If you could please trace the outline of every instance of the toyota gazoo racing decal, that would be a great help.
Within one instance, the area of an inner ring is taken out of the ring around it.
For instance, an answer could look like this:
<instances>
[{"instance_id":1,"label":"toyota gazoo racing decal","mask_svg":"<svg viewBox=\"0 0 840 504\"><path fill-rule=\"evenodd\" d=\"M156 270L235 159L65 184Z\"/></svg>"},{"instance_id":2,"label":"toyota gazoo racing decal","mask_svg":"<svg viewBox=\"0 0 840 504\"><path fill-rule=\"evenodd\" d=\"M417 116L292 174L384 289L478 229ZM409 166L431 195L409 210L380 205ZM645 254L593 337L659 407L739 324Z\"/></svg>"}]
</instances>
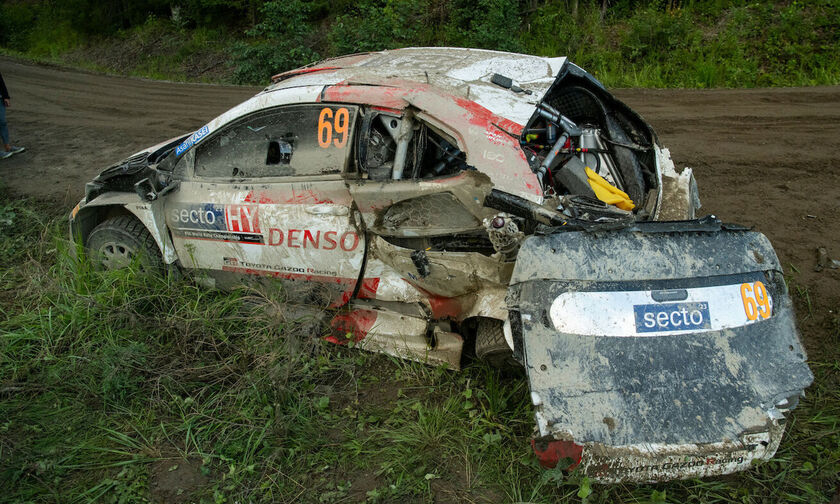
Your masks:
<instances>
[{"instance_id":1,"label":"toyota gazoo racing decal","mask_svg":"<svg viewBox=\"0 0 840 504\"><path fill-rule=\"evenodd\" d=\"M260 229L259 216L259 207L255 205L216 205L209 203L203 204L181 205L170 210L169 217L169 224L175 235L190 239L200 239L231 242L264 244L265 240Z\"/></svg>"},{"instance_id":2,"label":"toyota gazoo racing decal","mask_svg":"<svg viewBox=\"0 0 840 504\"><path fill-rule=\"evenodd\" d=\"M254 274L265 273L287 273L294 275L308 276L313 278L317 276L334 277L338 277L338 273L334 268L320 269L307 266L307 267L291 265L286 265L271 263L262 263L226 256L223 260L222 270Z\"/></svg>"}]
</instances>

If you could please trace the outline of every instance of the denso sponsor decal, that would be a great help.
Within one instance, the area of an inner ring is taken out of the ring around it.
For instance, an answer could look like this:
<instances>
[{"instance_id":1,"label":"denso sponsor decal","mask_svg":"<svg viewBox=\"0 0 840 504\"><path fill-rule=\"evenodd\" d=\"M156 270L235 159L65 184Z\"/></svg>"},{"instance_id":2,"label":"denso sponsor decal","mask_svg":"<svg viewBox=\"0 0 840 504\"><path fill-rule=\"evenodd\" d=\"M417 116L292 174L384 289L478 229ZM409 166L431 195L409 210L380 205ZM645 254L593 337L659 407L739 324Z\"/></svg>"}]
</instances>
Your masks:
<instances>
[{"instance_id":1,"label":"denso sponsor decal","mask_svg":"<svg viewBox=\"0 0 840 504\"><path fill-rule=\"evenodd\" d=\"M245 243L264 244L264 238L260 230L259 221L259 207L255 205L216 205L208 203L204 204L184 205L171 209L169 215L170 226L175 234L186 238L241 242Z\"/></svg>"},{"instance_id":2,"label":"denso sponsor decal","mask_svg":"<svg viewBox=\"0 0 840 504\"><path fill-rule=\"evenodd\" d=\"M343 232L306 229L290 229L270 228L268 232L268 246L283 246L291 248L309 248L325 250L341 250L347 252L357 249L360 243L360 239L357 233L350 231Z\"/></svg>"},{"instance_id":3,"label":"denso sponsor decal","mask_svg":"<svg viewBox=\"0 0 840 504\"><path fill-rule=\"evenodd\" d=\"M197 143L206 136L209 132L209 127L206 125L200 129L195 132L191 135L183 142L176 148L175 153L176 157L180 156L184 152Z\"/></svg>"}]
</instances>

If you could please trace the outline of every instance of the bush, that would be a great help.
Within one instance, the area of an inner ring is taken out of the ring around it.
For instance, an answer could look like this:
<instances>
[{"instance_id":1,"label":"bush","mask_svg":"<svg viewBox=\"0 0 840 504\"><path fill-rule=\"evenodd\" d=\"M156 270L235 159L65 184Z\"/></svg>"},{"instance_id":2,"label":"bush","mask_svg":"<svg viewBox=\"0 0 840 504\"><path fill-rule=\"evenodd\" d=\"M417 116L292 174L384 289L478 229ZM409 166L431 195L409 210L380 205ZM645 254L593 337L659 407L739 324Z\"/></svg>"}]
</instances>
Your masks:
<instances>
[{"instance_id":1,"label":"bush","mask_svg":"<svg viewBox=\"0 0 840 504\"><path fill-rule=\"evenodd\" d=\"M336 55L360 52L375 51L413 45L435 45L435 28L438 23L434 23L432 18L435 12L431 1L423 1L387 0L383 2L374 0L359 3L347 13L338 17L332 25L328 34L331 53Z\"/></svg>"},{"instance_id":2,"label":"bush","mask_svg":"<svg viewBox=\"0 0 840 504\"><path fill-rule=\"evenodd\" d=\"M310 47L309 38L313 30L308 22L309 4L301 0L271 0L264 3L260 10L263 20L247 33L251 40L244 43L237 43L232 50L237 66L234 76L237 83L255 83L264 82L271 74L291 69L319 59L319 55Z\"/></svg>"},{"instance_id":3,"label":"bush","mask_svg":"<svg viewBox=\"0 0 840 504\"><path fill-rule=\"evenodd\" d=\"M518 0L453 0L450 18L447 27L448 42L457 46L474 47L507 51L518 51L522 48L518 34L520 25L519 4Z\"/></svg>"},{"instance_id":4,"label":"bush","mask_svg":"<svg viewBox=\"0 0 840 504\"><path fill-rule=\"evenodd\" d=\"M0 17L0 46L6 47L18 51L25 51L28 47L28 39L31 28L34 24L38 11L24 4L12 4L10 5L3 5Z\"/></svg>"},{"instance_id":5,"label":"bush","mask_svg":"<svg viewBox=\"0 0 840 504\"><path fill-rule=\"evenodd\" d=\"M703 87L739 87L828 84L840 83L840 5L837 0L750 2L746 0L611 0L603 13L600 2L578 0L578 14L573 15L570 0L216 0L139 0L135 2L95 2L91 0L6 0L0 20L0 46L38 58L59 59L70 64L158 78L264 83L269 75L298 67L323 57L411 46L459 46L531 53L546 56L565 56L593 73L608 86ZM147 44L141 39L143 52L126 51L120 43L153 32L158 37ZM148 19L165 21L152 26Z\"/></svg>"}]
</instances>

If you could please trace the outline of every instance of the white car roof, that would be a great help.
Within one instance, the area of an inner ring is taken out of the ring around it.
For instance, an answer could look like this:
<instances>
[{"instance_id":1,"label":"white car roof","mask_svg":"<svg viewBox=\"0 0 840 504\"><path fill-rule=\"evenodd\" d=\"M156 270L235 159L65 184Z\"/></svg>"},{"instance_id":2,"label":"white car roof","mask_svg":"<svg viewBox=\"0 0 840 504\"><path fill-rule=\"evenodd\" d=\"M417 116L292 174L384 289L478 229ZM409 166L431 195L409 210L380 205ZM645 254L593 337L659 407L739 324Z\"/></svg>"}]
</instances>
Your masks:
<instances>
[{"instance_id":1,"label":"white car roof","mask_svg":"<svg viewBox=\"0 0 840 504\"><path fill-rule=\"evenodd\" d=\"M478 49L434 47L430 48L409 48L353 55L321 61L304 69L294 70L274 77L276 82L267 91L300 86L337 84L342 82L358 83L392 84L397 87L405 87L407 81L427 83L455 96L472 100L499 116L524 125L534 112L535 105L543 96L566 61L565 57L552 58ZM532 93L516 93L492 83L490 79L495 72L512 79L514 84Z\"/></svg>"}]
</instances>

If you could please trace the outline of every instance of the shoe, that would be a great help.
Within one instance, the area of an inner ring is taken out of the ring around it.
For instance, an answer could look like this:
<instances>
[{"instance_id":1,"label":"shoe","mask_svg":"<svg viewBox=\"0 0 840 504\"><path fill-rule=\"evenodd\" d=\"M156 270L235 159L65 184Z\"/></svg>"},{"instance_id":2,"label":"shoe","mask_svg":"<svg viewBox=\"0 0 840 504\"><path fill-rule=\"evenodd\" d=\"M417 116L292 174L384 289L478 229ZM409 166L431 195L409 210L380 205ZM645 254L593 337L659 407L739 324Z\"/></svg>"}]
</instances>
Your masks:
<instances>
[{"instance_id":1,"label":"shoe","mask_svg":"<svg viewBox=\"0 0 840 504\"><path fill-rule=\"evenodd\" d=\"M10 151L0 151L0 159L4 159L10 157L15 154L25 151L25 147L16 146L12 146Z\"/></svg>"}]
</instances>

